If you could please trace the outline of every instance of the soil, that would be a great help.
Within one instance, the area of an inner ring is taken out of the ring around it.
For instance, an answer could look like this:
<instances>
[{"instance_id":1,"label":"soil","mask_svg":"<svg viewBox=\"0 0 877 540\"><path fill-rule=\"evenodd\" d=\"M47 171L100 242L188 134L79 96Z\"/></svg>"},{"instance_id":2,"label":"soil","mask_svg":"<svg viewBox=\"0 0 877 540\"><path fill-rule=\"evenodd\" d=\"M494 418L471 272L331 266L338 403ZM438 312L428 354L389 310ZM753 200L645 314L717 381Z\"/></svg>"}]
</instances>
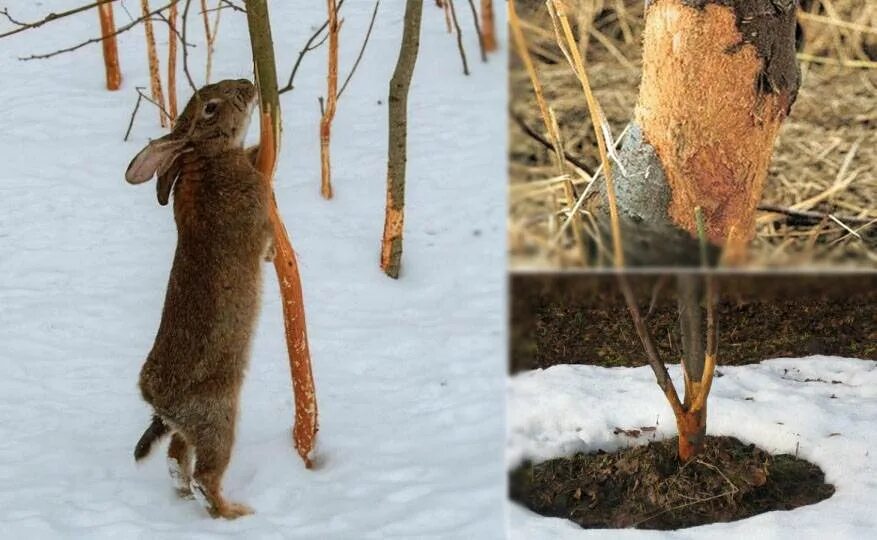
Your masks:
<instances>
[{"instance_id":1,"label":"soil","mask_svg":"<svg viewBox=\"0 0 877 540\"><path fill-rule=\"evenodd\" d=\"M526 463L510 473L510 498L542 515L567 518L585 528L614 528L673 529L737 520L773 510L787 510L821 501L834 494L834 486L825 483L823 472L815 465L788 454L772 455L753 445L746 445L732 437L707 437L703 454L682 466L677 460L677 438L625 449L614 453L600 452L550 460L536 465Z\"/></svg>"},{"instance_id":2,"label":"soil","mask_svg":"<svg viewBox=\"0 0 877 540\"><path fill-rule=\"evenodd\" d=\"M746 274L718 276L720 299L718 309L719 365L742 365L779 357L799 357L817 354L877 360L877 274L806 275ZM646 359L613 274L578 275L574 274L547 275L519 274L512 276L510 284L510 372L547 367L557 364L589 364L609 367L646 365ZM646 321L658 346L660 356L668 363L680 362L681 348L674 280L670 277L663 280L657 275L638 274L629 276L643 314L647 314L654 295L654 304Z\"/></svg>"}]
</instances>

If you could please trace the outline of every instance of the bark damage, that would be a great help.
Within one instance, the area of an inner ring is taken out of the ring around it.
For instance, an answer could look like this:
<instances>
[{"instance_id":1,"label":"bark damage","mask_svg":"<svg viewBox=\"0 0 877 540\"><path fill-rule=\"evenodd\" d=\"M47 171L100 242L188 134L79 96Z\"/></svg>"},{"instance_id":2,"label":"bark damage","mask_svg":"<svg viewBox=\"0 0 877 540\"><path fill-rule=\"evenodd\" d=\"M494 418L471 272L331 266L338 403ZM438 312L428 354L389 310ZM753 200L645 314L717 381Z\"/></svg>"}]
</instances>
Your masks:
<instances>
[{"instance_id":1,"label":"bark damage","mask_svg":"<svg viewBox=\"0 0 877 540\"><path fill-rule=\"evenodd\" d=\"M643 44L643 73L633 129L623 148L617 189L625 242L630 264L698 264L695 206L703 208L707 238L714 247L747 243L754 234L755 211L761 196L776 134L796 97L800 78L795 58L795 4L793 0L650 0L647 7Z\"/></svg>"}]
</instances>

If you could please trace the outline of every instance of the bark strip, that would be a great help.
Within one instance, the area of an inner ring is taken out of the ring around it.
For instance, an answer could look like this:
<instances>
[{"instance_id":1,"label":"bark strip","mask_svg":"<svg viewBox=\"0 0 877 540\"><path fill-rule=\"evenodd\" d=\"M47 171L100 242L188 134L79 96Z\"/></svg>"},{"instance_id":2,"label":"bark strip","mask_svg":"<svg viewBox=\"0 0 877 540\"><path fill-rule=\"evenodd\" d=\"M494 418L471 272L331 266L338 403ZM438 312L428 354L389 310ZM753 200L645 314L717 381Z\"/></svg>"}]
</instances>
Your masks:
<instances>
[{"instance_id":1,"label":"bark strip","mask_svg":"<svg viewBox=\"0 0 877 540\"><path fill-rule=\"evenodd\" d=\"M384 230L382 238L380 264L383 271L392 278L398 278L400 271L403 246L402 242L404 225L404 200L407 154L407 104L410 85L419 49L422 8L422 0L406 0L403 35L397 62L389 87L389 108L387 192Z\"/></svg>"}]
</instances>

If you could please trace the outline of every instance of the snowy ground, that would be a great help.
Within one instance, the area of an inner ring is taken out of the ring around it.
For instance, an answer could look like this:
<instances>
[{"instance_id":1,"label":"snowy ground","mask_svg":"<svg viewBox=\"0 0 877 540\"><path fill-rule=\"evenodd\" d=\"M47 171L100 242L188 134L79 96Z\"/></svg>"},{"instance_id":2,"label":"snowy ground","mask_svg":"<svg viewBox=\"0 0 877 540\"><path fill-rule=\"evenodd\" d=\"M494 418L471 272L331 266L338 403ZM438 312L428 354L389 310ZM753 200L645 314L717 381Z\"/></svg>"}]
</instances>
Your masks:
<instances>
[{"instance_id":1,"label":"snowy ground","mask_svg":"<svg viewBox=\"0 0 877 540\"><path fill-rule=\"evenodd\" d=\"M52 60L21 62L16 57L51 50L91 37L99 30L93 11L0 42L0 282L0 537L5 538L404 538L501 538L504 523L502 446L504 348L505 52L481 65L468 11L460 9L473 76L463 77L454 38L446 34L443 13L430 2L424 6L421 52L410 99L408 198L403 277L397 282L384 277L377 265L385 195L387 87L400 41L403 1L384 0L364 60L338 107L332 149L336 198L328 203L319 197L318 98L325 90L325 48L307 55L293 92L284 95L284 145L278 170L277 196L301 266L321 419L317 471L306 471L291 446L291 394L276 282L267 264L263 312L243 396L239 436L224 486L229 497L253 505L257 514L234 522L212 521L196 503L175 499L160 451L141 467L135 466L131 452L150 415L136 388L137 374L156 332L175 240L172 212L156 204L153 184L135 188L122 180L127 163L149 138L161 135L155 109L143 104L129 142L121 141L136 97L134 86L149 86L142 27L119 37L124 89L113 94L104 90L100 47L94 45ZM280 76L283 80L308 36L325 19L323 3L270 2ZM212 79L252 76L244 15L224 10ZM373 4L364 0L345 2L340 75L345 76L358 51ZM71 5L57 1L2 3L19 19L30 20ZM203 57L200 48L190 55L195 79L203 82ZM155 26L164 63L166 28ZM178 77L181 104L190 96L183 77ZM121 4L136 15L140 2L125 0ZM117 6L117 26L131 19ZM201 42L199 21L189 33Z\"/></svg>"},{"instance_id":2,"label":"snowy ground","mask_svg":"<svg viewBox=\"0 0 877 540\"><path fill-rule=\"evenodd\" d=\"M567 520L541 516L513 503L510 522L511 538L532 540L545 539L650 539L667 538L850 539L873 538L877 523L874 505L877 495L877 362L831 357L768 360L757 365L718 368L723 376L715 380L709 402L708 433L733 436L774 453L793 453L820 466L826 474L826 481L835 485L837 493L824 502L786 512L771 512L736 522L710 525L676 531L584 530ZM590 366L558 365L543 371L530 371L513 377L509 384L507 461L510 469L525 459L537 461L600 449L611 451L629 444L646 443L613 433L615 426L626 429L657 425L656 437L674 436L675 428L672 413L649 368L605 368ZM678 365L669 369L675 381L682 380Z\"/></svg>"}]
</instances>

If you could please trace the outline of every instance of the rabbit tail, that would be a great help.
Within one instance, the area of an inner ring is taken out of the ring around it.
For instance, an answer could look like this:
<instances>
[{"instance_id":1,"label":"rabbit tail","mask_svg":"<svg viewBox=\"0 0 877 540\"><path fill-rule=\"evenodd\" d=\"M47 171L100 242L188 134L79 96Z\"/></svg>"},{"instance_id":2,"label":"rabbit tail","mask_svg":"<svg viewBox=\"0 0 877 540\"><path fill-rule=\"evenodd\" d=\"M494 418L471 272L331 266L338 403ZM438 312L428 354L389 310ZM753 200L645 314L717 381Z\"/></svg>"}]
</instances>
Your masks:
<instances>
[{"instance_id":1,"label":"rabbit tail","mask_svg":"<svg viewBox=\"0 0 877 540\"><path fill-rule=\"evenodd\" d=\"M146 429L136 445L134 452L135 461L139 461L148 456L155 442L159 441L163 437L169 433L169 428L158 415L154 415L151 423Z\"/></svg>"}]
</instances>

